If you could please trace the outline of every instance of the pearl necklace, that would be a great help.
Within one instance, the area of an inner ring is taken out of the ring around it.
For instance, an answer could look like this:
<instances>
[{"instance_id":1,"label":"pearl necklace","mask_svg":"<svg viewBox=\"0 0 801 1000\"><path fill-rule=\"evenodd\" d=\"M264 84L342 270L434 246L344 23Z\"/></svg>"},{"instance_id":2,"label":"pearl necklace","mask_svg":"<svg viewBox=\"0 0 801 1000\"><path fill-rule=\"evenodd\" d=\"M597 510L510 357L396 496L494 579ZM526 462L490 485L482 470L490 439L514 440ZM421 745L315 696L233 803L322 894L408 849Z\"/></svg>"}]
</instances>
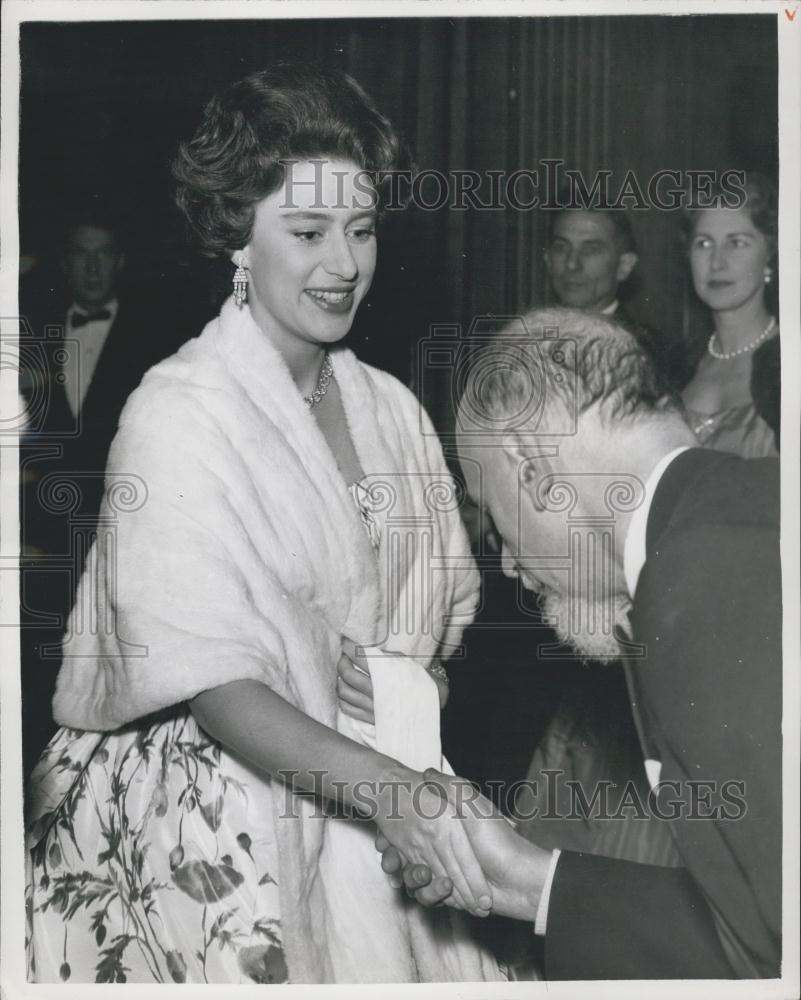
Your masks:
<instances>
[{"instance_id":1,"label":"pearl necklace","mask_svg":"<svg viewBox=\"0 0 801 1000\"><path fill-rule=\"evenodd\" d=\"M708 341L707 349L710 356L717 360L731 360L741 355L749 353L756 349L770 334L776 325L775 317L771 317L769 323L760 335L750 343L732 351L726 352L718 351L715 345L717 333L713 332Z\"/></svg>"},{"instance_id":2,"label":"pearl necklace","mask_svg":"<svg viewBox=\"0 0 801 1000\"><path fill-rule=\"evenodd\" d=\"M315 388L310 396L304 396L303 401L310 410L326 395L333 373L333 365L329 354L326 353L318 378Z\"/></svg>"}]
</instances>

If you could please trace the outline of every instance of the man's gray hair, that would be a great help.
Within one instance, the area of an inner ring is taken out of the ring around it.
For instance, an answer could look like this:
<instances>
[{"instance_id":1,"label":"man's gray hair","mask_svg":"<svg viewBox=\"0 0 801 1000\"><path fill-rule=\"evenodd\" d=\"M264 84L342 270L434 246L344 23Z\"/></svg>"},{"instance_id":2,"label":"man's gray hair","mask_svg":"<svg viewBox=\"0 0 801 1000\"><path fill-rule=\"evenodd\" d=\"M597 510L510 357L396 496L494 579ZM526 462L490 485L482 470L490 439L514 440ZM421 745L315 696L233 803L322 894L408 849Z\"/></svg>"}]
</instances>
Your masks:
<instances>
[{"instance_id":1,"label":"man's gray hair","mask_svg":"<svg viewBox=\"0 0 801 1000\"><path fill-rule=\"evenodd\" d=\"M463 421L468 419L472 431L510 429L537 431L544 417L558 426L598 403L600 419L622 419L680 410L680 405L633 335L612 318L566 308L538 308L502 328L473 357L460 407Z\"/></svg>"}]
</instances>

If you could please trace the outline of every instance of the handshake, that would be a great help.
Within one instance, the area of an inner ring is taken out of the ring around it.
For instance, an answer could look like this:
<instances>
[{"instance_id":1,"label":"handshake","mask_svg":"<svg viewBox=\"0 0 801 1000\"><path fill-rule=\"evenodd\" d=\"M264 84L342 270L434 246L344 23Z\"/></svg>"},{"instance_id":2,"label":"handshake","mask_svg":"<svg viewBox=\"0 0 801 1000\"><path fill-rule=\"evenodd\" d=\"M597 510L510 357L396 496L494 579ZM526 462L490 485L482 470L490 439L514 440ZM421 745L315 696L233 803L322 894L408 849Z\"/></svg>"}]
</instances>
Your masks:
<instances>
[{"instance_id":1,"label":"handshake","mask_svg":"<svg viewBox=\"0 0 801 1000\"><path fill-rule=\"evenodd\" d=\"M442 903L478 916L492 913L534 922L553 852L540 849L517 834L512 824L465 780L430 768L422 773L394 761L383 773L369 796L369 814L379 828L375 846L382 855L382 867L396 888L404 887L422 905L433 906ZM359 722L374 724L374 694L369 665L351 641L343 638L343 653L338 666L337 690L342 711ZM442 704L447 692L435 676Z\"/></svg>"},{"instance_id":2,"label":"handshake","mask_svg":"<svg viewBox=\"0 0 801 1000\"><path fill-rule=\"evenodd\" d=\"M404 887L409 895L425 906L447 905L482 917L491 913L534 922L551 860L551 851L539 848L519 835L509 821L465 780L428 769L413 792L413 809L403 809L398 793L394 796L391 810L380 809L375 846L382 856L381 866L395 888ZM398 782L408 790L408 782Z\"/></svg>"}]
</instances>

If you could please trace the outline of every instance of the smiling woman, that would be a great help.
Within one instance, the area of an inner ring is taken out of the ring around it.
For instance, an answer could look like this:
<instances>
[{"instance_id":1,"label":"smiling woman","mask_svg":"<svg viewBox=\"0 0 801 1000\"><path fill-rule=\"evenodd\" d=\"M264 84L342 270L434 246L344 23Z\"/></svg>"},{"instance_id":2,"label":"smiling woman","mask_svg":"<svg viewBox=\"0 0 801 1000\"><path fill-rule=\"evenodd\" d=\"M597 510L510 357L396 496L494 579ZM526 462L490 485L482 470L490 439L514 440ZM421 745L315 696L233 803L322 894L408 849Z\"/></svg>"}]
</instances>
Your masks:
<instances>
[{"instance_id":1,"label":"smiling woman","mask_svg":"<svg viewBox=\"0 0 801 1000\"><path fill-rule=\"evenodd\" d=\"M238 258L249 275L250 313L276 346L280 346L292 369L296 366L301 374L307 360L317 358L321 347L339 342L349 330L359 306L371 285L376 263L375 211L371 203L363 207L364 199L356 185L367 173L355 163L329 160L291 164L284 186L257 204L252 235Z\"/></svg>"},{"instance_id":2,"label":"smiling woman","mask_svg":"<svg viewBox=\"0 0 801 1000\"><path fill-rule=\"evenodd\" d=\"M234 294L200 336L150 372L127 403L110 456L108 473L135 472L147 486L147 498L133 510L119 511L107 496L104 511L116 513L116 534L100 539L91 554L69 625L53 712L62 726L33 774L29 839L29 976L37 981L340 982L476 981L500 978L495 960L474 944L457 914L412 909L384 877L372 842L378 829L408 857L450 877L465 909L486 915L492 896L453 805L426 787L420 768L441 764L437 718L444 691L438 658L454 648L477 603L478 579L456 504L431 504L432 493L454 493L433 427L409 391L389 375L362 364L341 344L373 279L382 188L370 178L406 162L397 134L351 78L306 67L278 67L245 78L209 104L195 137L182 148L175 166L179 202L203 250L233 261ZM375 724L356 727L337 691L359 665L372 671L346 638L384 656L385 714L375 693ZM419 527L398 544L385 500L391 494L393 518ZM104 609L100 630L83 621L88 606ZM445 568L416 588L432 560ZM321 800L344 807L340 816L321 810Z\"/></svg>"}]
</instances>

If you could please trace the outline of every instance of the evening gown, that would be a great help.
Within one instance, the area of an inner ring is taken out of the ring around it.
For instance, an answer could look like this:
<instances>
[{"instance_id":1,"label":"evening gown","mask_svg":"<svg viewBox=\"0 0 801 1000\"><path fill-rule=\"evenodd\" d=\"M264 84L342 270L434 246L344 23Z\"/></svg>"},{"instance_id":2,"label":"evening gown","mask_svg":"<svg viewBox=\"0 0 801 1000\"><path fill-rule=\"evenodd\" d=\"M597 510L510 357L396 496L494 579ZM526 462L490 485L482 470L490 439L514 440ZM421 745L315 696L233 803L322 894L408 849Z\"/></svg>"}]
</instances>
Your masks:
<instances>
[{"instance_id":1,"label":"evening gown","mask_svg":"<svg viewBox=\"0 0 801 1000\"><path fill-rule=\"evenodd\" d=\"M272 796L283 794L265 776L216 742L199 727L186 703L109 733L61 729L48 745L33 774L27 838L28 979L39 982L282 983L288 979L282 943ZM374 548L378 546L380 527L371 510L369 492L355 483L350 491Z\"/></svg>"},{"instance_id":2,"label":"evening gown","mask_svg":"<svg viewBox=\"0 0 801 1000\"><path fill-rule=\"evenodd\" d=\"M734 453L743 458L778 457L781 383L780 358L780 334L776 333L753 353L750 383L750 398L736 405L713 412L702 412L687 407L685 412L700 445L714 450Z\"/></svg>"}]
</instances>

